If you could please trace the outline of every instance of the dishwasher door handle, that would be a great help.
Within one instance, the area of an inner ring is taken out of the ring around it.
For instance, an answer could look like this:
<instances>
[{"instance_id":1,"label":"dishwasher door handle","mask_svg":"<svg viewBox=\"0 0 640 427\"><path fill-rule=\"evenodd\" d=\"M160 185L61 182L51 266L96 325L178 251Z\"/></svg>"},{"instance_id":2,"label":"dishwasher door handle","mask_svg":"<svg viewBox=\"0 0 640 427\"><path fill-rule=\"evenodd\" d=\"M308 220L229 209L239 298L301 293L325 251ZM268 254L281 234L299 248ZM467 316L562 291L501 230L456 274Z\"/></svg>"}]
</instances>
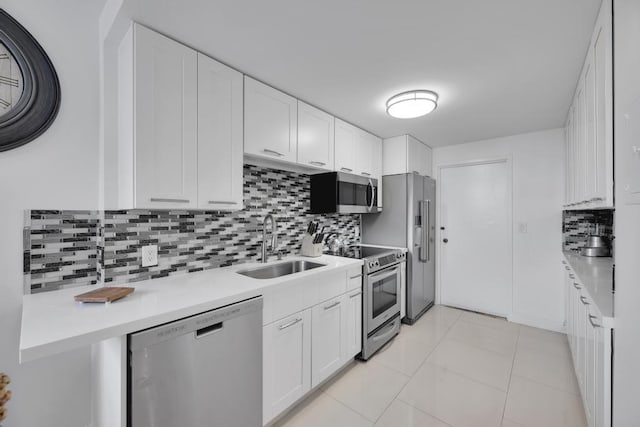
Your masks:
<instances>
[{"instance_id":1,"label":"dishwasher door handle","mask_svg":"<svg viewBox=\"0 0 640 427\"><path fill-rule=\"evenodd\" d=\"M195 333L196 340L197 339L203 338L212 334L222 329L223 327L223 323L225 322L220 322L200 329L198 329Z\"/></svg>"}]
</instances>

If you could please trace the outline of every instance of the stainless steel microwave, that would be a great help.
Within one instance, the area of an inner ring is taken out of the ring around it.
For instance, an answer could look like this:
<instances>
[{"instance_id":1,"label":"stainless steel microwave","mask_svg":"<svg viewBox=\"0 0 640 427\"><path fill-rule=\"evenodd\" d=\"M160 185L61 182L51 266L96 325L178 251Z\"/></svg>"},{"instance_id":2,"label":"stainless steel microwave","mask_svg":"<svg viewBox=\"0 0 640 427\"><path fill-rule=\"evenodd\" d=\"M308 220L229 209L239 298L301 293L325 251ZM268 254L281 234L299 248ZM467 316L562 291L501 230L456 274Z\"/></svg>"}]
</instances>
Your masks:
<instances>
[{"instance_id":1,"label":"stainless steel microwave","mask_svg":"<svg viewBox=\"0 0 640 427\"><path fill-rule=\"evenodd\" d=\"M347 214L356 213L378 213L378 183L377 179L370 178L338 172L331 172L311 176L311 195L310 212L318 214L323 213L343 213Z\"/></svg>"}]
</instances>

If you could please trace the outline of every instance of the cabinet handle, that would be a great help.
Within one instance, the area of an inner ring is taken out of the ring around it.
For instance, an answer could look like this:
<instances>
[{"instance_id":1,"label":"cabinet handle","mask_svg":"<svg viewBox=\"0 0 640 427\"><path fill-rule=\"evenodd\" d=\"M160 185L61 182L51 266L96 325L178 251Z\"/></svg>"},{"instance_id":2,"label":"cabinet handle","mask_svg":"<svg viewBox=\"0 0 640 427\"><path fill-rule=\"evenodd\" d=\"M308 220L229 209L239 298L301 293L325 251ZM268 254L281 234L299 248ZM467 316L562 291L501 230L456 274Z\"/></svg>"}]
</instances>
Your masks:
<instances>
[{"instance_id":1,"label":"cabinet handle","mask_svg":"<svg viewBox=\"0 0 640 427\"><path fill-rule=\"evenodd\" d=\"M228 204L226 205L236 204L236 202L234 201L209 201L206 203L211 204Z\"/></svg>"},{"instance_id":2,"label":"cabinet handle","mask_svg":"<svg viewBox=\"0 0 640 427\"><path fill-rule=\"evenodd\" d=\"M341 302L339 301L338 301L334 302L334 303L324 307L324 310L328 310L333 308L339 305L340 305Z\"/></svg>"},{"instance_id":3,"label":"cabinet handle","mask_svg":"<svg viewBox=\"0 0 640 427\"><path fill-rule=\"evenodd\" d=\"M594 320L592 320L597 318L598 317L590 314L589 315L589 321L594 328L600 328L601 326L600 324L594 323Z\"/></svg>"},{"instance_id":4,"label":"cabinet handle","mask_svg":"<svg viewBox=\"0 0 640 427\"><path fill-rule=\"evenodd\" d=\"M364 172L361 172L362 175L366 176L370 176L372 175L368 173L363 171Z\"/></svg>"},{"instance_id":5,"label":"cabinet handle","mask_svg":"<svg viewBox=\"0 0 640 427\"><path fill-rule=\"evenodd\" d=\"M343 167L341 167L341 170L347 172L351 172L354 170L349 168Z\"/></svg>"},{"instance_id":6,"label":"cabinet handle","mask_svg":"<svg viewBox=\"0 0 640 427\"><path fill-rule=\"evenodd\" d=\"M362 292L360 291L357 292L349 296L350 298L354 298L362 294Z\"/></svg>"},{"instance_id":7,"label":"cabinet handle","mask_svg":"<svg viewBox=\"0 0 640 427\"><path fill-rule=\"evenodd\" d=\"M361 275L356 275L356 276L349 277L350 281L352 279L354 279L362 277Z\"/></svg>"},{"instance_id":8,"label":"cabinet handle","mask_svg":"<svg viewBox=\"0 0 640 427\"><path fill-rule=\"evenodd\" d=\"M419 175L421 174L417 171L415 170L414 170L413 173Z\"/></svg>"},{"instance_id":9,"label":"cabinet handle","mask_svg":"<svg viewBox=\"0 0 640 427\"><path fill-rule=\"evenodd\" d=\"M302 321L302 319L301 318L297 318L283 325L279 326L279 330L283 330L292 326Z\"/></svg>"},{"instance_id":10,"label":"cabinet handle","mask_svg":"<svg viewBox=\"0 0 640 427\"><path fill-rule=\"evenodd\" d=\"M565 270L569 271L571 269L569 267L565 265Z\"/></svg>"},{"instance_id":11,"label":"cabinet handle","mask_svg":"<svg viewBox=\"0 0 640 427\"><path fill-rule=\"evenodd\" d=\"M280 157L284 157L284 154L281 153L274 150L268 149L263 149L263 150L265 153L275 155Z\"/></svg>"},{"instance_id":12,"label":"cabinet handle","mask_svg":"<svg viewBox=\"0 0 640 427\"><path fill-rule=\"evenodd\" d=\"M573 284L576 289L582 289L582 287L578 285L578 284L574 282Z\"/></svg>"},{"instance_id":13,"label":"cabinet handle","mask_svg":"<svg viewBox=\"0 0 640 427\"><path fill-rule=\"evenodd\" d=\"M575 279L575 275L571 274L569 274L569 276L571 279Z\"/></svg>"},{"instance_id":14,"label":"cabinet handle","mask_svg":"<svg viewBox=\"0 0 640 427\"><path fill-rule=\"evenodd\" d=\"M321 166L325 166L326 164L327 163L316 161L310 161L309 163L313 165Z\"/></svg>"},{"instance_id":15,"label":"cabinet handle","mask_svg":"<svg viewBox=\"0 0 640 427\"><path fill-rule=\"evenodd\" d=\"M584 296L580 296L580 298L581 302L585 305L590 305L587 301L586 303L586 298Z\"/></svg>"},{"instance_id":16,"label":"cabinet handle","mask_svg":"<svg viewBox=\"0 0 640 427\"><path fill-rule=\"evenodd\" d=\"M182 203L189 203L190 200L186 199L182 199L162 198L150 198L150 201L153 202L163 202Z\"/></svg>"}]
</instances>

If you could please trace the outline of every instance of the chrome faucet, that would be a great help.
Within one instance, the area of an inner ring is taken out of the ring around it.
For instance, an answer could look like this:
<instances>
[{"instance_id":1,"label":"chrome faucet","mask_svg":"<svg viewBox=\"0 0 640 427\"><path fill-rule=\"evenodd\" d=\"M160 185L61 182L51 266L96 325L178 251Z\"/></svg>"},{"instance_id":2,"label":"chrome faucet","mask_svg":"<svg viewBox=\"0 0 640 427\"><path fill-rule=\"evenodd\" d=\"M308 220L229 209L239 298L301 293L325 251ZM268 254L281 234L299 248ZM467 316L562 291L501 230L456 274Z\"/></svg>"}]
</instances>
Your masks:
<instances>
[{"instance_id":1,"label":"chrome faucet","mask_svg":"<svg viewBox=\"0 0 640 427\"><path fill-rule=\"evenodd\" d=\"M267 223L270 218L272 226L271 229L271 242L270 251L275 253L277 242L277 222L271 214L265 216L263 223L263 228L262 251L262 257L261 262L266 264L267 260L267 242L266 238L267 234Z\"/></svg>"}]
</instances>

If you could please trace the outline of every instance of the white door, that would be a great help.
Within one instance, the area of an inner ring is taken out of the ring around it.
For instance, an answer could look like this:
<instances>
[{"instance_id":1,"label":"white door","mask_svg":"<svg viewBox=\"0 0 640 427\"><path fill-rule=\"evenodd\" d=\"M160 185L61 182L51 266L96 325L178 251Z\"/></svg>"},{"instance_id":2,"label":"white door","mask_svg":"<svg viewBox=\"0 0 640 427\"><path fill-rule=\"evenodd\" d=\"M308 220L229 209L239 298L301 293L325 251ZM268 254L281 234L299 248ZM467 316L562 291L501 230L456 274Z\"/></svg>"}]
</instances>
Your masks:
<instances>
[{"instance_id":1,"label":"white door","mask_svg":"<svg viewBox=\"0 0 640 427\"><path fill-rule=\"evenodd\" d=\"M441 232L441 271L441 303L467 309L506 317L511 313L512 279L510 182L509 165L505 160L493 163L473 164L442 168L440 174L440 226L445 228Z\"/></svg>"},{"instance_id":2,"label":"white door","mask_svg":"<svg viewBox=\"0 0 640 427\"><path fill-rule=\"evenodd\" d=\"M245 128L244 153L252 155L295 163L297 156L297 99L255 80L245 76L245 85L244 124Z\"/></svg>"},{"instance_id":3,"label":"white door","mask_svg":"<svg viewBox=\"0 0 640 427\"><path fill-rule=\"evenodd\" d=\"M311 309L303 311L263 327L264 348L263 357L263 420L265 424L284 410L310 390L311 386Z\"/></svg>"},{"instance_id":4,"label":"white door","mask_svg":"<svg viewBox=\"0 0 640 427\"><path fill-rule=\"evenodd\" d=\"M243 192L243 77L241 73L199 53L198 60L198 206L204 209L242 209Z\"/></svg>"},{"instance_id":5,"label":"white door","mask_svg":"<svg viewBox=\"0 0 640 427\"><path fill-rule=\"evenodd\" d=\"M312 308L312 387L316 386L338 369L342 364L343 357L344 353L343 346L346 342L344 335L345 331L345 306L343 297L338 297L334 299L317 305Z\"/></svg>"},{"instance_id":6,"label":"white door","mask_svg":"<svg viewBox=\"0 0 640 427\"><path fill-rule=\"evenodd\" d=\"M298 136L297 163L321 169L332 171L334 164L334 117L316 108L301 101L298 101Z\"/></svg>"},{"instance_id":7,"label":"white door","mask_svg":"<svg viewBox=\"0 0 640 427\"><path fill-rule=\"evenodd\" d=\"M135 208L195 208L197 204L197 66L197 52L191 49L137 24L135 31Z\"/></svg>"}]
</instances>

